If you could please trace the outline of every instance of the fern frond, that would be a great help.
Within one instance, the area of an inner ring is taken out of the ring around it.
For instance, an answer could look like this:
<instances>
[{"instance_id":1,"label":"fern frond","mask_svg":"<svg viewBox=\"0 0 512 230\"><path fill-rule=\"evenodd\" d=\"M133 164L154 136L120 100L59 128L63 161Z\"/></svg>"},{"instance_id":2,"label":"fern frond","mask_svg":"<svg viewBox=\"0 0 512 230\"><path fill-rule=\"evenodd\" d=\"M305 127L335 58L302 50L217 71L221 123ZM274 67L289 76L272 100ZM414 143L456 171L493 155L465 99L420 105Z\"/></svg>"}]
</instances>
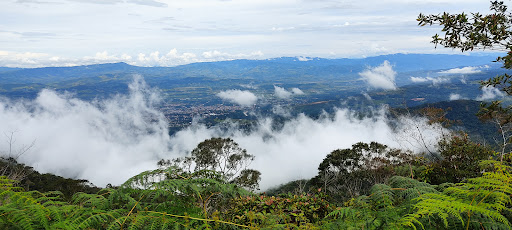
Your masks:
<instances>
[{"instance_id":1,"label":"fern frond","mask_svg":"<svg viewBox=\"0 0 512 230\"><path fill-rule=\"evenodd\" d=\"M351 207L339 207L327 215L326 216L325 218L338 219L344 220L348 219L353 220L357 219L359 216L359 212L353 208Z\"/></svg>"},{"instance_id":2,"label":"fern frond","mask_svg":"<svg viewBox=\"0 0 512 230\"><path fill-rule=\"evenodd\" d=\"M433 217L439 218L445 227L448 227L450 223L458 224L469 227L472 223L478 223L482 225L485 223L494 223L510 228L510 222L502 213L503 210L508 210L512 200L511 199L512 192L510 182L510 176L502 172L487 172L481 177L469 179L467 183L460 183L455 186L444 189L442 194L431 193L425 194L415 199L418 203L414 205L415 213L406 217L401 220L401 224L405 226L411 226L419 223L421 219Z\"/></svg>"},{"instance_id":3,"label":"fern frond","mask_svg":"<svg viewBox=\"0 0 512 230\"><path fill-rule=\"evenodd\" d=\"M376 209L381 209L392 208L394 199L393 195L394 195L392 190L390 186L389 185L381 184L377 184L373 186L372 187L370 191L371 193L370 199L373 205Z\"/></svg>"}]
</instances>

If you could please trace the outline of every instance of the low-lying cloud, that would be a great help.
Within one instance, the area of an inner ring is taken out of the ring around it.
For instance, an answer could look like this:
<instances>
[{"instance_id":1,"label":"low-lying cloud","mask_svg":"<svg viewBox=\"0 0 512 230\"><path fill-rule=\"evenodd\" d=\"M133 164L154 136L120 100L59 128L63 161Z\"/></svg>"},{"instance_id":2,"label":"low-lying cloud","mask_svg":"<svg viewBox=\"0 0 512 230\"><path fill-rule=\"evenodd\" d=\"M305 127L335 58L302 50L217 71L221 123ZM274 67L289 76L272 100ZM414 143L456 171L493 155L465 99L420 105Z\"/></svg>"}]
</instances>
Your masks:
<instances>
[{"instance_id":1,"label":"low-lying cloud","mask_svg":"<svg viewBox=\"0 0 512 230\"><path fill-rule=\"evenodd\" d=\"M304 93L301 89L297 88L292 88L291 90L294 94L299 95L303 95Z\"/></svg>"},{"instance_id":2,"label":"low-lying cloud","mask_svg":"<svg viewBox=\"0 0 512 230\"><path fill-rule=\"evenodd\" d=\"M196 122L171 136L168 135L167 123L163 114L154 108L158 102L158 93L148 88L139 77L130 86L130 93L126 95L119 95L107 100L88 102L80 100L68 95L44 89L34 101L13 101L3 98L0 102L0 132L16 131L17 143L30 143L36 139L34 148L19 159L43 172L49 172L68 177L84 178L102 187L108 183L120 184L130 177L145 170L156 168L156 162L163 158L167 159L188 155L201 141L213 137L231 137L256 158L250 167L262 172L261 188L264 189L296 179L313 177L317 172L318 164L332 151L339 148L349 148L353 143L376 141L395 147L400 147L420 151L433 146L442 133L442 128L428 125L426 119L421 118L403 117L392 123L387 117L385 108L375 111L373 116L361 118L348 109L337 109L333 114L324 114L318 119L313 119L302 114L294 117L288 114L289 119L279 128L275 128L275 123L271 117L261 117L250 131L238 129L236 124L229 122L221 126L208 127ZM7 148L5 141L0 141L0 151ZM422 135L415 135L415 127L421 127ZM424 138L420 142L417 138Z\"/></svg>"},{"instance_id":3,"label":"low-lying cloud","mask_svg":"<svg viewBox=\"0 0 512 230\"><path fill-rule=\"evenodd\" d=\"M469 74L482 73L481 68L488 68L488 66L481 67L467 66L468 67L459 68L455 68L438 72L441 74Z\"/></svg>"},{"instance_id":4,"label":"low-lying cloud","mask_svg":"<svg viewBox=\"0 0 512 230\"><path fill-rule=\"evenodd\" d=\"M228 91L223 91L218 93L217 96L221 98L230 102L238 104L242 106L251 106L255 104L257 102L258 98L256 95L249 91L235 90L226 90Z\"/></svg>"},{"instance_id":5,"label":"low-lying cloud","mask_svg":"<svg viewBox=\"0 0 512 230\"><path fill-rule=\"evenodd\" d=\"M274 85L274 95L279 98L283 99L287 99L291 97L292 96L292 92L290 92L285 89L281 87L277 86Z\"/></svg>"},{"instance_id":6,"label":"low-lying cloud","mask_svg":"<svg viewBox=\"0 0 512 230\"><path fill-rule=\"evenodd\" d=\"M256 51L249 53L239 53L235 54L223 52L215 50L203 51L202 53L186 52L180 52L175 48L165 52L155 51L147 53L141 53L129 54L125 53L119 54L113 54L106 51L97 52L93 55L75 58L66 57L51 55L47 53L25 52L24 53L5 51L0 50L0 66L7 67L20 67L27 68L57 66L72 66L122 62L137 66L157 66L168 67L200 62L204 62L225 61L239 59L261 59L265 55L260 51Z\"/></svg>"},{"instance_id":7,"label":"low-lying cloud","mask_svg":"<svg viewBox=\"0 0 512 230\"><path fill-rule=\"evenodd\" d=\"M274 94L277 98L284 99L288 99L295 95L303 95L304 93L303 91L298 88L292 88L291 91L289 91L281 87L277 86L274 85Z\"/></svg>"},{"instance_id":8,"label":"low-lying cloud","mask_svg":"<svg viewBox=\"0 0 512 230\"><path fill-rule=\"evenodd\" d=\"M148 88L141 78L137 77L130 87L130 93L126 95L119 95L108 100L88 102L77 99L69 95L56 93L50 90L42 90L34 101L13 101L3 98L0 101L0 134L15 132L16 148L35 141L34 147L28 152L20 157L20 161L28 164L43 172L49 172L64 176L88 179L95 184L103 186L109 183L118 184L143 170L154 168L155 159L167 156L169 139L167 124L166 120L162 113L155 109L156 105L159 101L158 93ZM0 152L4 152L7 148L5 140L0 140Z\"/></svg>"},{"instance_id":9,"label":"low-lying cloud","mask_svg":"<svg viewBox=\"0 0 512 230\"><path fill-rule=\"evenodd\" d=\"M364 71L359 73L363 80L367 82L370 87L375 89L394 90L397 88L395 82L396 73L388 61L384 61L380 66L375 67L371 68L371 67Z\"/></svg>"},{"instance_id":10,"label":"low-lying cloud","mask_svg":"<svg viewBox=\"0 0 512 230\"><path fill-rule=\"evenodd\" d=\"M262 171L261 187L264 189L293 180L304 178L310 178L316 174L318 166L328 153L339 148L350 148L352 144L362 141L366 142L377 141L394 147L412 149L419 151L425 150L425 146L423 146L420 137L412 127L421 127L423 137L429 148L433 148L441 134L442 128L435 126L429 126L426 119L418 118L401 118L397 129L392 128L385 115L386 108L376 112L375 116L359 119L349 109L339 109L331 116L326 115L318 119L312 119L302 114L286 122L282 128L277 130L273 128L273 122L271 118L263 118L259 120L254 130L249 133L236 129L231 129L227 131L215 127L209 128L200 124L195 124L190 127L178 132L171 140L175 155L186 155L201 141L207 138L217 136L228 136L232 138L250 153L256 156L255 160L250 167Z\"/></svg>"},{"instance_id":11,"label":"low-lying cloud","mask_svg":"<svg viewBox=\"0 0 512 230\"><path fill-rule=\"evenodd\" d=\"M467 99L463 97L459 94L453 93L449 95L449 99L450 101L457 100Z\"/></svg>"},{"instance_id":12,"label":"low-lying cloud","mask_svg":"<svg viewBox=\"0 0 512 230\"><path fill-rule=\"evenodd\" d=\"M421 83L430 82L434 85L436 86L437 85L450 82L450 80L449 78L439 77L417 77L411 76L410 79L413 83Z\"/></svg>"},{"instance_id":13,"label":"low-lying cloud","mask_svg":"<svg viewBox=\"0 0 512 230\"><path fill-rule=\"evenodd\" d=\"M482 94L477 97L476 100L481 101L491 100L500 97L504 97L505 95L503 92L496 88L492 86L484 86L486 87L482 87Z\"/></svg>"},{"instance_id":14,"label":"low-lying cloud","mask_svg":"<svg viewBox=\"0 0 512 230\"><path fill-rule=\"evenodd\" d=\"M429 80L429 79L421 77L415 77L411 76L410 79L411 81L415 83L419 83L428 82Z\"/></svg>"}]
</instances>

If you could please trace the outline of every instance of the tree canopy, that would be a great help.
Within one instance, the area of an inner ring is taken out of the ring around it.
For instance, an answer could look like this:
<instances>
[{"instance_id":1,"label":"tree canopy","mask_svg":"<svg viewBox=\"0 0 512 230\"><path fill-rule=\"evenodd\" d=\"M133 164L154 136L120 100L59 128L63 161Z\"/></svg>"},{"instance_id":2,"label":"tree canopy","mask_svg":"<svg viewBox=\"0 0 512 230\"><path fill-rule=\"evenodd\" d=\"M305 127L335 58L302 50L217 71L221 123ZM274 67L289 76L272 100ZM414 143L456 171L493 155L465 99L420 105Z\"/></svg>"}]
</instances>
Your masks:
<instances>
[{"instance_id":1,"label":"tree canopy","mask_svg":"<svg viewBox=\"0 0 512 230\"><path fill-rule=\"evenodd\" d=\"M235 141L230 138L215 138L215 137L203 141L197 145L197 147L192 150L190 156L168 160L162 160L157 164L160 166L175 166L187 172L195 172L203 170L209 170L219 172L224 178L226 180L252 190L254 190L258 188L261 173L256 170L247 168L254 159L254 155L248 154L246 150L240 147Z\"/></svg>"}]
</instances>

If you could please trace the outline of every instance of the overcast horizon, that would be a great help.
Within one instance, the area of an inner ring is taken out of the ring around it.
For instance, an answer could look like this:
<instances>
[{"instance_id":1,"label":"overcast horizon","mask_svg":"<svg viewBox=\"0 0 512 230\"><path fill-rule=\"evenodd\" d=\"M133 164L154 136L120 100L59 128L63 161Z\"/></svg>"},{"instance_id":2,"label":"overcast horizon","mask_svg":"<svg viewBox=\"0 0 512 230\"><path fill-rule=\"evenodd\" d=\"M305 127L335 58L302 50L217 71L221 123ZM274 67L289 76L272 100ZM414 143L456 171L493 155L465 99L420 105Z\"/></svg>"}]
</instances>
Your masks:
<instances>
[{"instance_id":1,"label":"overcast horizon","mask_svg":"<svg viewBox=\"0 0 512 230\"><path fill-rule=\"evenodd\" d=\"M439 26L418 27L416 19L419 13L427 14L473 12L489 13L489 2L478 0L436 0L418 1L396 0L379 1L373 0L361 2L353 0L283 0L279 1L261 0L177 0L173 1L165 0L8 0L0 3L0 67L27 67L70 66L102 63L121 62L139 66L173 66L197 62L242 59L263 59L283 57L357 58L398 53L441 53L460 54L460 51L435 47L430 42L432 35L441 31Z\"/></svg>"}]
</instances>

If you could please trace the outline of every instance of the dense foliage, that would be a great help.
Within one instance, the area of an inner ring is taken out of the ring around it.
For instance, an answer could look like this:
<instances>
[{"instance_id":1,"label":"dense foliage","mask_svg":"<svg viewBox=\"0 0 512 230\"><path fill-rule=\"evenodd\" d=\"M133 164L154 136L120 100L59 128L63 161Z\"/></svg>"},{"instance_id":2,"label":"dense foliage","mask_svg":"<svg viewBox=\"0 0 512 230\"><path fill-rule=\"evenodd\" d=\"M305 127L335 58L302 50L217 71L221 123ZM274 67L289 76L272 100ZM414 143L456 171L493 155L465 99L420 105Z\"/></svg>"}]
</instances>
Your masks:
<instances>
[{"instance_id":1,"label":"dense foliage","mask_svg":"<svg viewBox=\"0 0 512 230\"><path fill-rule=\"evenodd\" d=\"M316 187L321 188L335 201L342 201L357 196L366 194L374 184L383 183L389 178L395 174L395 170L400 166L409 163L413 160L413 156L409 153L398 149L392 149L379 143L372 142L370 143L356 143L349 149L338 149L331 152L320 164L318 168L318 175L312 179L311 183Z\"/></svg>"},{"instance_id":2,"label":"dense foliage","mask_svg":"<svg viewBox=\"0 0 512 230\"><path fill-rule=\"evenodd\" d=\"M205 170L217 171L223 178L225 180L251 190L257 190L261 173L256 170L247 168L254 159L254 156L248 153L230 138L216 138L214 137L199 143L197 147L193 149L190 156L168 160L161 159L158 163L158 165L163 168L170 167L176 167L185 172L190 173Z\"/></svg>"},{"instance_id":3,"label":"dense foliage","mask_svg":"<svg viewBox=\"0 0 512 230\"><path fill-rule=\"evenodd\" d=\"M170 165L134 176L118 187L102 189L96 193L76 192L68 201L62 192L55 191L43 192L16 187L17 182L4 176L0 178L0 228L5 229L363 229L511 229L512 159L511 154L503 154L503 161L496 160L500 155L472 142L465 136L453 136L448 139L441 140L439 144L440 158L422 158L375 142L354 144L352 148L336 150L329 154L319 166L319 176L334 172L332 184L318 183L318 179L296 181L288 186L297 186L292 193L281 193L275 196L254 193L226 177L223 171L217 171L207 167L189 171L175 165Z\"/></svg>"},{"instance_id":4,"label":"dense foliage","mask_svg":"<svg viewBox=\"0 0 512 230\"><path fill-rule=\"evenodd\" d=\"M75 193L71 201L64 201L62 192L49 192L27 191L15 186L15 182L4 177L0 177L0 228L5 229L364 229L511 229L512 208L512 157L507 153L503 161L489 160L480 161L480 168L484 173L477 177L465 179L465 182L433 185L408 177L396 176L391 177L383 183L374 184L365 195L353 196L342 204L332 203L320 188L313 192L300 195L284 194L277 196L269 196L262 194L255 194L224 180L220 173L208 170L186 173L175 167L144 172L130 179L119 187L104 189L95 194Z\"/></svg>"},{"instance_id":5,"label":"dense foliage","mask_svg":"<svg viewBox=\"0 0 512 230\"><path fill-rule=\"evenodd\" d=\"M456 183L464 181L469 178L472 178L481 175L481 170L479 167L479 161L491 159L494 153L488 146L486 146L472 142L467 135L454 135L453 137L442 139L438 144L438 148L440 159L431 163L426 165L426 169L422 175L423 180L433 184L452 183Z\"/></svg>"},{"instance_id":6,"label":"dense foliage","mask_svg":"<svg viewBox=\"0 0 512 230\"><path fill-rule=\"evenodd\" d=\"M0 158L0 176L4 176L9 179L16 181L16 186L23 188L25 190L36 190L40 192L48 192L57 190L62 192L64 200L70 200L73 195L78 192L93 193L97 193L100 189L87 180L66 178L48 173L42 174L38 172L31 167L17 162L14 158L4 159Z\"/></svg>"}]
</instances>

